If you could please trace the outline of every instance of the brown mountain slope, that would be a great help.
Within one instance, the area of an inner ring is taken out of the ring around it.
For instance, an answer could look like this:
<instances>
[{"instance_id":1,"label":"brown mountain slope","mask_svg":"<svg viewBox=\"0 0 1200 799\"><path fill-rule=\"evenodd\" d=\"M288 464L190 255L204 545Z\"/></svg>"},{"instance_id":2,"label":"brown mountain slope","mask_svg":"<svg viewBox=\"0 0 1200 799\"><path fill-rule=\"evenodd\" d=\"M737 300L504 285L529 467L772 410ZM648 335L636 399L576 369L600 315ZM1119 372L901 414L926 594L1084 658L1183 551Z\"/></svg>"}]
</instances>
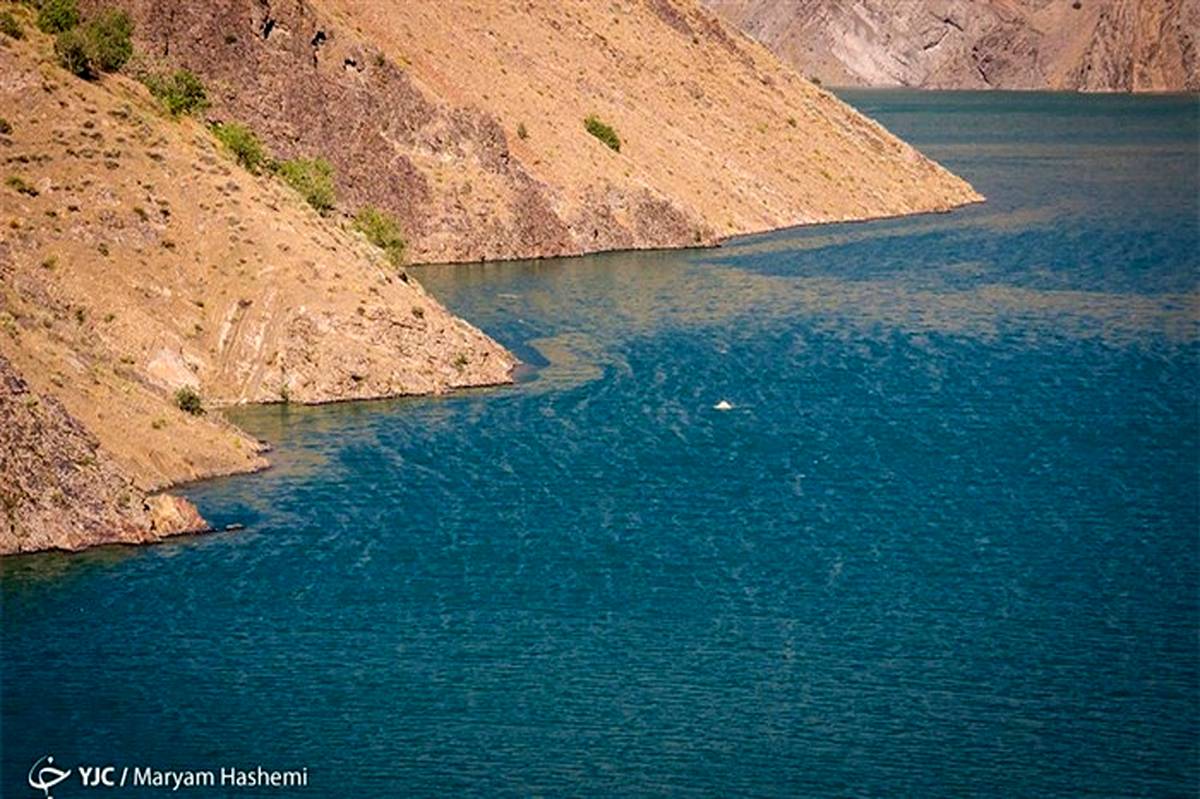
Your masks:
<instances>
[{"instance_id":1,"label":"brown mountain slope","mask_svg":"<svg viewBox=\"0 0 1200 799\"><path fill-rule=\"evenodd\" d=\"M1200 30L1200 0L883 0L703 0L707 4L805 73L833 85L897 86L982 89L987 88L1104 91L1199 91L1197 40Z\"/></svg>"},{"instance_id":2,"label":"brown mountain slope","mask_svg":"<svg viewBox=\"0 0 1200 799\"><path fill-rule=\"evenodd\" d=\"M170 535L203 530L206 526L190 502L167 495L147 496L107 455L79 421L70 416L57 400L34 393L6 359L0 356L0 501L0 555L54 548L72 550L99 543L147 543Z\"/></svg>"},{"instance_id":3,"label":"brown mountain slope","mask_svg":"<svg viewBox=\"0 0 1200 799\"><path fill-rule=\"evenodd\" d=\"M979 199L970 187L840 102L794 74L767 51L722 23L692 0L623 0L601 3L579 0L419 0L394 4L368 0L226 0L172 4L167 12L157 0L122 0L135 16L141 49L157 61L188 67L203 76L213 95L212 117L248 122L283 156L324 154L336 165L340 189L350 208L370 201L399 215L412 240L412 258L421 262L560 255L619 248L690 246L724 236L801 223L865 218L943 209ZM614 127L623 142L616 153L584 131L584 118L593 113Z\"/></svg>"},{"instance_id":4,"label":"brown mountain slope","mask_svg":"<svg viewBox=\"0 0 1200 799\"><path fill-rule=\"evenodd\" d=\"M141 85L118 75L95 82L80 81L57 66L48 39L27 27L23 41L0 36L0 105L10 129L0 139L0 354L36 395L54 399L98 441L104 458L142 492L186 479L263 467L260 444L214 414L192 415L175 406L172 397L180 387L196 387L208 406L246 402L318 402L446 391L451 388L507 382L515 359L492 340L448 311L339 219L320 217L295 193L271 177L250 175L221 150L201 123L167 118ZM20 426L0 426L0 451L21 451ZM42 525L34 510L52 508L41 496L18 526ZM9 494L15 478L9 460L0 471L0 493ZM122 480L98 475L98 493ZM49 468L54 459L40 459L30 469ZM54 475L45 474L45 492L53 491ZM0 3L27 20L24 8ZM96 526L112 515L96 511ZM135 518L129 530L148 530Z\"/></svg>"}]
</instances>

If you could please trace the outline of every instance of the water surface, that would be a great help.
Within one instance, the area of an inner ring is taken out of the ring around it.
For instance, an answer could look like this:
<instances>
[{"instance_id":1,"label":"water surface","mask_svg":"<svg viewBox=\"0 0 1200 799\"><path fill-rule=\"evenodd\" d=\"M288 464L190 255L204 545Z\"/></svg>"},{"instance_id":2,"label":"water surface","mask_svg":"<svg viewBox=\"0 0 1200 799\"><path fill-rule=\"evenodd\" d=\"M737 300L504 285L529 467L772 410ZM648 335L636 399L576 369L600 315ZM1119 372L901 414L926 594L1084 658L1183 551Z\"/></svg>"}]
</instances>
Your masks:
<instances>
[{"instance_id":1,"label":"water surface","mask_svg":"<svg viewBox=\"0 0 1200 799\"><path fill-rule=\"evenodd\" d=\"M312 796L479 795L1195 795L1200 787L1200 418L1200 249L1197 98L880 92L851 92L846 97L971 181L990 201L954 214L786 231L736 241L719 250L416 269L428 288L535 367L519 386L455 396L317 408L264 408L237 414L238 421L276 445L271 472L198 484L187 491L213 523L244 522L247 530L138 548L16 558L3 563L2 794L19 796L34 758L186 768L308 766Z\"/></svg>"}]
</instances>

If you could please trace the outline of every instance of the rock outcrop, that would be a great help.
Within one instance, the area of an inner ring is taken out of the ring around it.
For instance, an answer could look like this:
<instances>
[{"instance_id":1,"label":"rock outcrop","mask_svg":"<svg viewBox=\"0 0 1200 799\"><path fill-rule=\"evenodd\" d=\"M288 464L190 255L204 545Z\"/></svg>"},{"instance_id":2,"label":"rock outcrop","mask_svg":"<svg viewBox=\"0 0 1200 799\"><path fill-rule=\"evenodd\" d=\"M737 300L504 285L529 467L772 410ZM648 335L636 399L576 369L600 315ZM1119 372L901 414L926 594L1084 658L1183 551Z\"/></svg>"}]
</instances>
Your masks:
<instances>
[{"instance_id":1,"label":"rock outcrop","mask_svg":"<svg viewBox=\"0 0 1200 799\"><path fill-rule=\"evenodd\" d=\"M868 86L901 86L938 89L1036 89L1096 91L1199 91L1197 40L1200 33L1200 0L851 0L704 0L707 4L805 73L831 85Z\"/></svg>"},{"instance_id":2,"label":"rock outcrop","mask_svg":"<svg viewBox=\"0 0 1200 799\"><path fill-rule=\"evenodd\" d=\"M148 496L100 447L98 442L56 399L34 392L4 357L0 358L0 555L49 549L75 550L98 544L154 542L170 535L207 530L207 526L194 507L184 499L166 494Z\"/></svg>"},{"instance_id":3,"label":"rock outcrop","mask_svg":"<svg viewBox=\"0 0 1200 799\"><path fill-rule=\"evenodd\" d=\"M470 0L385 3L372 0L227 0L165 4L154 0L122 0L135 16L137 36L150 65L187 68L202 76L214 101L210 116L250 124L283 157L324 155L333 162L346 205L376 204L399 216L410 238L414 262L438 262L571 255L604 250L709 245L721 237L793 225L941 210L980 199L968 186L838 100L802 79L764 48L723 23L693 0L621 0L614 3ZM617 153L586 132L583 119L594 114L615 128L622 144Z\"/></svg>"}]
</instances>

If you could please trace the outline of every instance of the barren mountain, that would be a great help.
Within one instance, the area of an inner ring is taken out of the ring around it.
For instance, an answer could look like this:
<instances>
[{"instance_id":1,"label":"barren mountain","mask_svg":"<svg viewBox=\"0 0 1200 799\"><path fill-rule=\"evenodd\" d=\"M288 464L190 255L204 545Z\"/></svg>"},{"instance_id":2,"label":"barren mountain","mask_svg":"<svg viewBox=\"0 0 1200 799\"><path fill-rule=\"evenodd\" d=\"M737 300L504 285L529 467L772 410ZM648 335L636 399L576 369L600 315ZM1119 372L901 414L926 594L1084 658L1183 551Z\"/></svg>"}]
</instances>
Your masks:
<instances>
[{"instance_id":1,"label":"barren mountain","mask_svg":"<svg viewBox=\"0 0 1200 799\"><path fill-rule=\"evenodd\" d=\"M335 165L341 194L350 205L381 205L402 219L417 263L563 255L610 249L691 246L725 236L803 223L855 219L943 209L979 199L970 187L838 100L802 79L764 48L729 27L692 0L449 0L388 3L371 0L222 0L164 5L156 0L122 0L135 17L140 45L149 62L186 67L202 76L215 102L209 116L248 123L283 157L325 155ZM612 127L620 138L619 153L587 133L583 120L592 114Z\"/></svg>"},{"instance_id":2,"label":"barren mountain","mask_svg":"<svg viewBox=\"0 0 1200 799\"><path fill-rule=\"evenodd\" d=\"M711 7L805 73L831 85L892 86L981 89L985 88L1102 91L1198 91L1197 40L1200 30L1200 0L865 0L703 0Z\"/></svg>"},{"instance_id":3,"label":"barren mountain","mask_svg":"<svg viewBox=\"0 0 1200 799\"><path fill-rule=\"evenodd\" d=\"M246 402L319 402L424 393L509 381L514 358L484 334L449 313L408 275L385 261L382 253L337 218L323 218L274 177L252 175L234 163L200 122L168 117L140 84L118 75L84 82L56 66L48 38L28 27L22 40L0 36L0 101L6 132L0 135L0 350L11 389L0 396L1 496L17 498L42 485L43 496L6 503L9 530L22 530L23 539L60 547L152 536L137 492L124 502L126 477L140 493L183 480L264 467L260 444L212 412L185 412L174 395L191 387L207 407ZM62 504L47 501L56 489L67 498L82 494L55 487L75 454L92 459L93 439L99 446L96 468L70 477L75 486L92 479L92 499ZM22 410L27 400L54 408L45 419ZM93 523L76 525L79 535L58 535L91 508ZM54 526L45 520L57 507L64 513ZM0 551L16 546L0 532ZM124 525L105 524L123 513Z\"/></svg>"}]
</instances>

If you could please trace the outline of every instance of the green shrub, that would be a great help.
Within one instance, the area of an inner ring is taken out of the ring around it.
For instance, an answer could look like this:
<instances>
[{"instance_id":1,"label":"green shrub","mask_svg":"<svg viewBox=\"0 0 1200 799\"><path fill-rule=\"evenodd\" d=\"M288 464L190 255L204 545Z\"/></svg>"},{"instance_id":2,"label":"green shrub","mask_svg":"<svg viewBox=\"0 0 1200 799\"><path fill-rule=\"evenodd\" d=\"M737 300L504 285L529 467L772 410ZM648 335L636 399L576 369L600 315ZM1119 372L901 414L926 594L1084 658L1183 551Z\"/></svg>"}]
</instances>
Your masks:
<instances>
[{"instance_id":1,"label":"green shrub","mask_svg":"<svg viewBox=\"0 0 1200 799\"><path fill-rule=\"evenodd\" d=\"M250 128L238 123L230 122L213 124L212 128L213 134L230 152L239 164L254 174L258 174L263 166L267 163L267 153L262 143Z\"/></svg>"},{"instance_id":2,"label":"green shrub","mask_svg":"<svg viewBox=\"0 0 1200 799\"><path fill-rule=\"evenodd\" d=\"M55 51L63 67L77 76L87 79L96 77L100 72L116 72L131 58L133 51L131 36L133 28L132 21L124 11L104 11L82 28L72 28L58 33L55 42Z\"/></svg>"},{"instance_id":3,"label":"green shrub","mask_svg":"<svg viewBox=\"0 0 1200 799\"><path fill-rule=\"evenodd\" d=\"M195 113L207 107L208 103L205 88L199 78L189 70L179 69L167 76L157 75L146 76L143 80L151 92L164 106L171 115L176 117Z\"/></svg>"},{"instance_id":4,"label":"green shrub","mask_svg":"<svg viewBox=\"0 0 1200 799\"><path fill-rule=\"evenodd\" d=\"M176 406L183 411L192 415L202 415L204 412L202 398L195 388L188 386L184 386L175 392L174 399Z\"/></svg>"},{"instance_id":5,"label":"green shrub","mask_svg":"<svg viewBox=\"0 0 1200 799\"><path fill-rule=\"evenodd\" d=\"M0 32L14 39L22 39L24 35L24 31L21 24L11 12L6 10L0 13Z\"/></svg>"},{"instance_id":6,"label":"green shrub","mask_svg":"<svg viewBox=\"0 0 1200 799\"><path fill-rule=\"evenodd\" d=\"M76 0L42 0L36 20L37 27L45 33L56 34L71 30L79 23L80 18Z\"/></svg>"},{"instance_id":7,"label":"green shrub","mask_svg":"<svg viewBox=\"0 0 1200 799\"><path fill-rule=\"evenodd\" d=\"M369 206L361 209L355 217L354 227L363 233L370 242L383 250L391 263L399 268L405 261L406 243L398 223L393 217L374 207Z\"/></svg>"},{"instance_id":8,"label":"green shrub","mask_svg":"<svg viewBox=\"0 0 1200 799\"><path fill-rule=\"evenodd\" d=\"M621 147L621 142L615 130L609 125L604 122L594 115L590 115L584 121L587 132L602 142L612 150L619 152Z\"/></svg>"},{"instance_id":9,"label":"green shrub","mask_svg":"<svg viewBox=\"0 0 1200 799\"><path fill-rule=\"evenodd\" d=\"M335 197L332 166L323 158L313 159L293 159L279 163L276 167L276 171L283 180L301 194L312 207L322 214L333 208Z\"/></svg>"},{"instance_id":10,"label":"green shrub","mask_svg":"<svg viewBox=\"0 0 1200 799\"><path fill-rule=\"evenodd\" d=\"M133 52L132 40L133 24L128 14L119 10L106 10L88 22L84 28L84 33L88 43L89 55L94 68L102 72L114 72L122 68L132 56Z\"/></svg>"},{"instance_id":11,"label":"green shrub","mask_svg":"<svg viewBox=\"0 0 1200 799\"><path fill-rule=\"evenodd\" d=\"M27 183L24 179L17 175L11 175L5 180L5 184L19 193L32 197L38 196L38 190L31 185Z\"/></svg>"},{"instance_id":12,"label":"green shrub","mask_svg":"<svg viewBox=\"0 0 1200 799\"><path fill-rule=\"evenodd\" d=\"M89 50L87 38L82 32L76 29L72 29L61 33L56 37L54 49L61 65L71 73L81 78L88 79L95 77Z\"/></svg>"}]
</instances>

